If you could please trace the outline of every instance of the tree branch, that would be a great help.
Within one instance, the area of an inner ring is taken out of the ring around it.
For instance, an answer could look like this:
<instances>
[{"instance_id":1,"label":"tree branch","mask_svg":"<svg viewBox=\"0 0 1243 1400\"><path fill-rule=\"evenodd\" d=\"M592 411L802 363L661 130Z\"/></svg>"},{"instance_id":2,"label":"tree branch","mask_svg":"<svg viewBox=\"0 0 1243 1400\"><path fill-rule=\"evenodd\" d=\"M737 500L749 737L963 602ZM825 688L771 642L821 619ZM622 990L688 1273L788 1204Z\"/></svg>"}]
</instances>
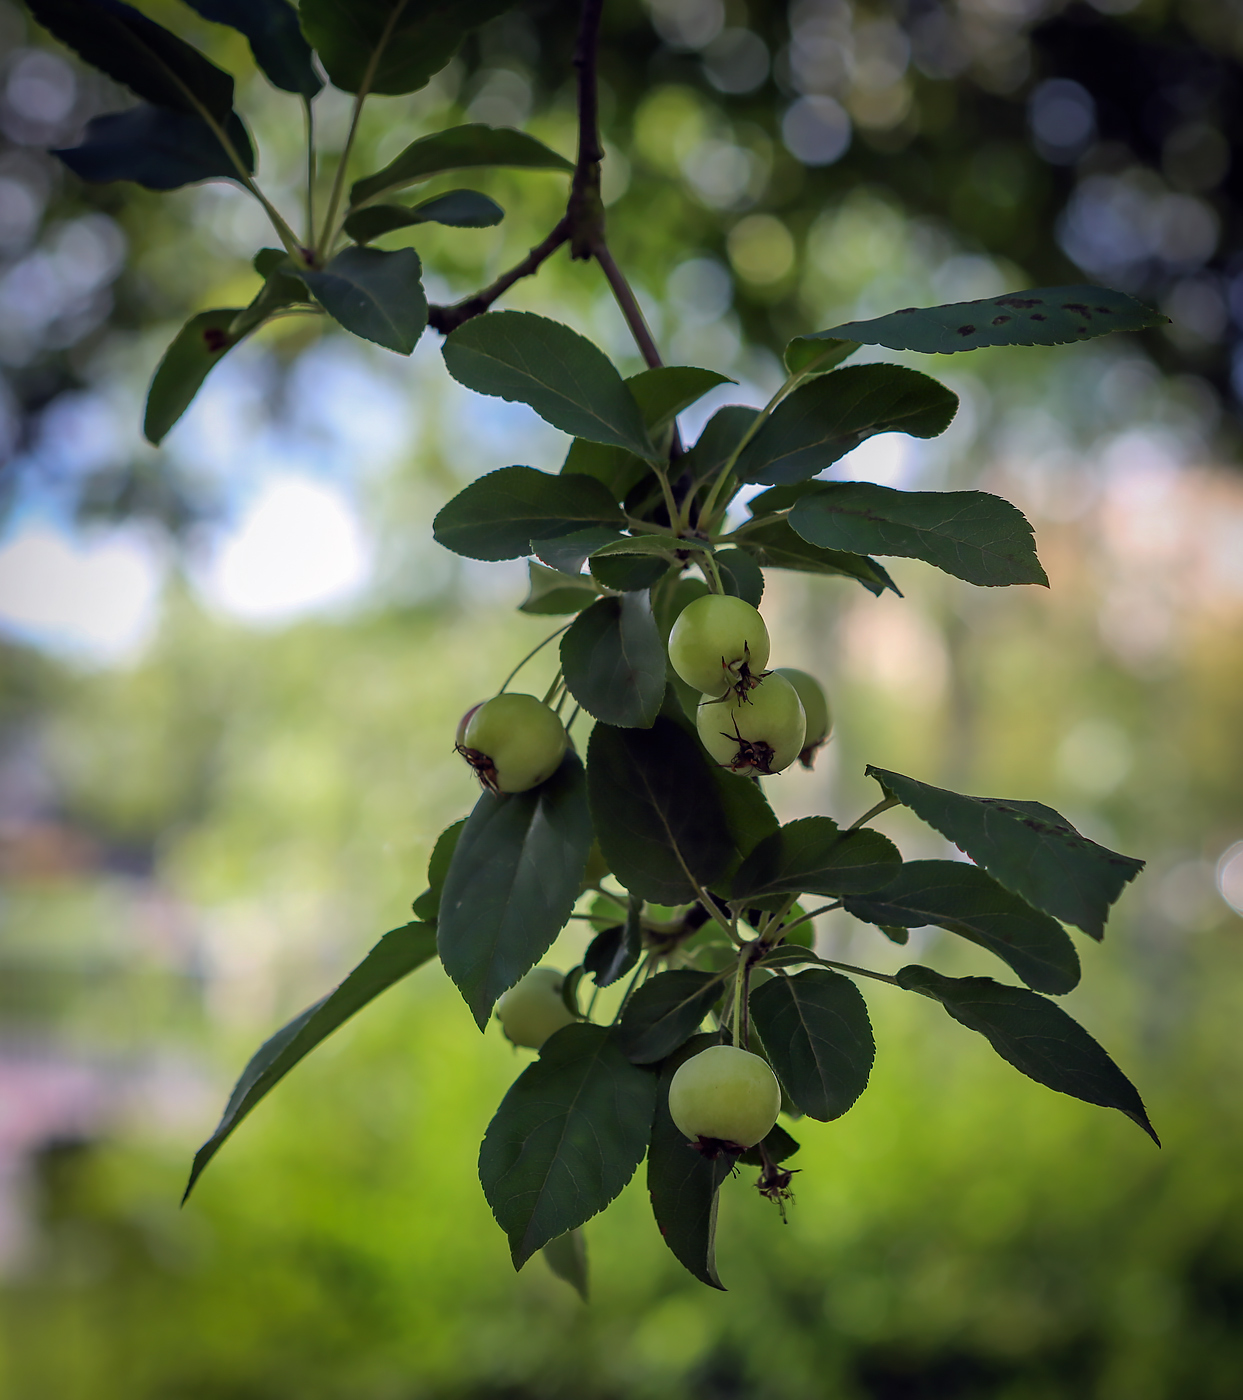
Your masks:
<instances>
[{"instance_id":1,"label":"tree branch","mask_svg":"<svg viewBox=\"0 0 1243 1400\"><path fill-rule=\"evenodd\" d=\"M428 313L428 325L445 336L468 320L489 310L493 303L522 278L534 274L553 252L569 240L569 216L562 219L542 242L531 249L526 257L487 287L470 297L451 305L430 305Z\"/></svg>"}]
</instances>

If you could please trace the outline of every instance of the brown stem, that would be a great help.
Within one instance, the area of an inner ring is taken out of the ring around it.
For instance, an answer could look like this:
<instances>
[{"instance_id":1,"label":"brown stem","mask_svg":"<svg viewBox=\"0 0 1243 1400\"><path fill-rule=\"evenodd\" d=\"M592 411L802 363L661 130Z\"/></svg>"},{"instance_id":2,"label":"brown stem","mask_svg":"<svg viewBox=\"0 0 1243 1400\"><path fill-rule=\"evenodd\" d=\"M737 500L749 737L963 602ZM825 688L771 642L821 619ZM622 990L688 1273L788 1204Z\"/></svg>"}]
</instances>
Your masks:
<instances>
[{"instance_id":1,"label":"brown stem","mask_svg":"<svg viewBox=\"0 0 1243 1400\"><path fill-rule=\"evenodd\" d=\"M612 256L602 237L592 251L606 277L621 311L645 361L650 368L660 367L663 362L634 293Z\"/></svg>"},{"instance_id":2,"label":"brown stem","mask_svg":"<svg viewBox=\"0 0 1243 1400\"><path fill-rule=\"evenodd\" d=\"M468 320L489 310L493 303L518 281L536 272L549 256L569 239L569 218L565 216L540 244L531 249L526 257L487 287L470 297L451 305L429 305L428 323L434 330L446 335Z\"/></svg>"}]
</instances>

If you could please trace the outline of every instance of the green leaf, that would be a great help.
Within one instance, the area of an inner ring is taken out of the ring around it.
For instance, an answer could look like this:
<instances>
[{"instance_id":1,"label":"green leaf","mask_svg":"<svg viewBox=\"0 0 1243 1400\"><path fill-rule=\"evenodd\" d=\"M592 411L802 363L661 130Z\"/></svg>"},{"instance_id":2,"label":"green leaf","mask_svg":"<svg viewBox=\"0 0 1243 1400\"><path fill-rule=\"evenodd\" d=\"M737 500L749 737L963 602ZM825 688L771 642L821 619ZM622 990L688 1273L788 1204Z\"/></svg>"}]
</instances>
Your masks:
<instances>
[{"instance_id":1,"label":"green leaf","mask_svg":"<svg viewBox=\"0 0 1243 1400\"><path fill-rule=\"evenodd\" d=\"M563 324L532 313L500 310L472 318L449 334L442 351L450 374L462 384L478 392L528 404L548 422L570 435L624 448L646 459L656 456L636 400L610 361L593 343Z\"/></svg>"},{"instance_id":2,"label":"green leaf","mask_svg":"<svg viewBox=\"0 0 1243 1400\"><path fill-rule=\"evenodd\" d=\"M289 255L282 249L261 249L252 261L256 271L265 279L264 284L248 306L235 317L229 329L233 337L240 338L290 306L299 306L318 311L307 288Z\"/></svg>"},{"instance_id":3,"label":"green leaf","mask_svg":"<svg viewBox=\"0 0 1243 1400\"><path fill-rule=\"evenodd\" d=\"M509 1241L515 1268L520 1268L537 1249L583 1223L608 1205L629 1181L646 1150L656 1098L657 1076L630 1063L608 1029L582 1022L562 1028L546 1041L539 1058L521 1074L504 1098L484 1137L479 1156L479 1173L486 1198Z\"/></svg>"},{"instance_id":4,"label":"green leaf","mask_svg":"<svg viewBox=\"0 0 1243 1400\"><path fill-rule=\"evenodd\" d=\"M638 1064L654 1063L673 1053L696 1032L704 1018L722 995L725 982L724 975L685 969L663 971L642 984L626 1003L618 1030L619 1042L629 1059Z\"/></svg>"},{"instance_id":5,"label":"green leaf","mask_svg":"<svg viewBox=\"0 0 1243 1400\"><path fill-rule=\"evenodd\" d=\"M953 843L1004 886L1034 906L1100 940L1110 906L1142 868L1145 862L1116 853L1086 838L1054 810L1038 802L975 797L953 793L871 765L866 770L882 787Z\"/></svg>"},{"instance_id":6,"label":"green leaf","mask_svg":"<svg viewBox=\"0 0 1243 1400\"><path fill-rule=\"evenodd\" d=\"M592 476L603 483L616 501L623 502L631 490L650 473L650 467L643 459L622 448L604 445L576 437L571 445L561 470L563 474L582 474Z\"/></svg>"},{"instance_id":7,"label":"green leaf","mask_svg":"<svg viewBox=\"0 0 1243 1400\"><path fill-rule=\"evenodd\" d=\"M589 1277L587 1253L585 1240L580 1229L574 1229L548 1242L542 1249L545 1259L553 1273L574 1288L584 1303L589 1302Z\"/></svg>"},{"instance_id":8,"label":"green leaf","mask_svg":"<svg viewBox=\"0 0 1243 1400\"><path fill-rule=\"evenodd\" d=\"M445 547L465 557L488 560L515 558L531 553L532 541L564 536L589 526L624 526L624 516L601 483L587 477L550 475L526 466L511 466L489 473L465 488L438 513L433 522L434 537Z\"/></svg>"},{"instance_id":9,"label":"green leaf","mask_svg":"<svg viewBox=\"0 0 1243 1400\"><path fill-rule=\"evenodd\" d=\"M553 777L530 791L514 794L483 793L470 815L453 852L440 901L438 948L444 965L482 1030L498 997L516 983L543 955L569 918L580 891L592 834L581 763L571 750Z\"/></svg>"},{"instance_id":10,"label":"green leaf","mask_svg":"<svg viewBox=\"0 0 1243 1400\"><path fill-rule=\"evenodd\" d=\"M618 530L603 526L592 526L551 538L531 539L531 552L543 562L554 568L570 574L577 574L588 557L604 546L627 538Z\"/></svg>"},{"instance_id":11,"label":"green leaf","mask_svg":"<svg viewBox=\"0 0 1243 1400\"><path fill-rule=\"evenodd\" d=\"M1080 967L1076 950L1060 924L999 884L981 868L958 861L921 860L905 863L893 881L871 894L848 896L843 901L848 912L862 921L897 929L935 925L957 934L996 954L1029 986L1042 993L1065 994L1079 983Z\"/></svg>"},{"instance_id":12,"label":"green leaf","mask_svg":"<svg viewBox=\"0 0 1243 1400\"><path fill-rule=\"evenodd\" d=\"M172 190L194 182L215 178L238 179L240 173L216 134L199 115L141 103L125 111L101 116L89 121L79 145L52 151L78 177L93 182L128 180L158 191ZM246 171L254 172L254 153L246 130L236 113L230 113L225 129Z\"/></svg>"},{"instance_id":13,"label":"green leaf","mask_svg":"<svg viewBox=\"0 0 1243 1400\"><path fill-rule=\"evenodd\" d=\"M1009 293L992 298L927 308L910 308L867 321L845 323L800 341L845 337L864 344L879 344L892 349L945 354L997 345L1051 345L1083 340L1114 331L1134 331L1166 323L1167 319L1125 294L1096 286L1080 285Z\"/></svg>"},{"instance_id":14,"label":"green leaf","mask_svg":"<svg viewBox=\"0 0 1243 1400\"><path fill-rule=\"evenodd\" d=\"M427 322L427 304L421 280L421 263L414 249L387 251L351 246L336 254L321 271L305 271L299 274L325 309L344 328L365 339L402 354L411 354Z\"/></svg>"},{"instance_id":15,"label":"green leaf","mask_svg":"<svg viewBox=\"0 0 1243 1400\"><path fill-rule=\"evenodd\" d=\"M686 902L697 897L691 875L705 886L715 880L726 867L734 847L712 771L696 740L677 724L661 714L650 729L623 729L604 724L595 725L588 748L588 790L596 835L610 869L627 889L645 899L667 904Z\"/></svg>"},{"instance_id":16,"label":"green leaf","mask_svg":"<svg viewBox=\"0 0 1243 1400\"><path fill-rule=\"evenodd\" d=\"M619 557L597 554L590 557L589 566L592 574L602 586L615 592L636 592L651 589L663 579L671 566L666 555L645 555L628 553Z\"/></svg>"},{"instance_id":17,"label":"green leaf","mask_svg":"<svg viewBox=\"0 0 1243 1400\"><path fill-rule=\"evenodd\" d=\"M222 126L232 115L234 85L232 77L191 46L132 7L115 0L27 0L32 17L89 63L151 104L184 113L207 113Z\"/></svg>"},{"instance_id":18,"label":"green leaf","mask_svg":"<svg viewBox=\"0 0 1243 1400\"><path fill-rule=\"evenodd\" d=\"M467 33L510 7L512 0L473 0L469 7L450 0L329 0L300 0L301 27L318 54L334 85L345 91L402 94L417 91L452 58Z\"/></svg>"},{"instance_id":19,"label":"green leaf","mask_svg":"<svg viewBox=\"0 0 1243 1400\"><path fill-rule=\"evenodd\" d=\"M599 587L591 577L578 574L568 574L556 569L550 569L533 560L528 562L529 588L527 596L519 606L519 610L533 615L564 615L579 612L591 604L599 595Z\"/></svg>"},{"instance_id":20,"label":"green leaf","mask_svg":"<svg viewBox=\"0 0 1243 1400\"><path fill-rule=\"evenodd\" d=\"M230 327L240 312L239 307L203 311L190 319L170 344L156 370L148 392L144 422L144 434L151 443L158 444L187 409L210 370L241 338L231 333Z\"/></svg>"},{"instance_id":21,"label":"green leaf","mask_svg":"<svg viewBox=\"0 0 1243 1400\"><path fill-rule=\"evenodd\" d=\"M626 379L626 383L638 403L648 430L653 439L672 424L678 414L719 385L736 381L714 371L686 366L663 366L648 369Z\"/></svg>"},{"instance_id":22,"label":"green leaf","mask_svg":"<svg viewBox=\"0 0 1243 1400\"><path fill-rule=\"evenodd\" d=\"M826 969L811 968L791 977L775 976L755 988L750 995L751 1016L773 1067L793 1102L808 1116L825 1122L841 1117L866 1089L875 1056L875 1045L864 998L849 979Z\"/></svg>"},{"instance_id":23,"label":"green leaf","mask_svg":"<svg viewBox=\"0 0 1243 1400\"><path fill-rule=\"evenodd\" d=\"M615 726L649 728L655 719L664 696L666 657L646 593L641 592L600 599L580 614L560 642L560 654L565 683L572 696L593 717Z\"/></svg>"},{"instance_id":24,"label":"green leaf","mask_svg":"<svg viewBox=\"0 0 1243 1400\"><path fill-rule=\"evenodd\" d=\"M593 939L584 956L584 968L592 975L597 986L603 988L614 984L636 965L642 950L640 925L637 917L631 917L627 922L604 929Z\"/></svg>"},{"instance_id":25,"label":"green leaf","mask_svg":"<svg viewBox=\"0 0 1243 1400\"><path fill-rule=\"evenodd\" d=\"M481 124L469 124L439 131L415 140L381 171L357 181L350 190L350 206L355 208L446 171L478 167L512 167L572 172L573 164L528 134L512 129L491 127ZM303 13L311 0L304 0Z\"/></svg>"},{"instance_id":26,"label":"green leaf","mask_svg":"<svg viewBox=\"0 0 1243 1400\"><path fill-rule=\"evenodd\" d=\"M715 558L726 593L739 597L758 608L764 592L764 580L762 570L753 556L740 549L728 549L717 554Z\"/></svg>"},{"instance_id":27,"label":"green leaf","mask_svg":"<svg viewBox=\"0 0 1243 1400\"><path fill-rule=\"evenodd\" d=\"M314 67L312 52L299 27L297 11L285 0L187 0L188 4L204 18L236 29L247 37L257 65L277 88L312 99L324 85Z\"/></svg>"},{"instance_id":28,"label":"green leaf","mask_svg":"<svg viewBox=\"0 0 1243 1400\"><path fill-rule=\"evenodd\" d=\"M807 375L829 372L859 349L859 341L833 339L827 332L794 338L788 343L783 356L787 371L792 375L799 374Z\"/></svg>"},{"instance_id":29,"label":"green leaf","mask_svg":"<svg viewBox=\"0 0 1243 1400\"><path fill-rule=\"evenodd\" d=\"M985 1036L1001 1057L1032 1079L1052 1089L1096 1105L1117 1108L1136 1123L1160 1146L1137 1090L1098 1043L1060 1007L1030 990L1002 985L986 977L946 978L928 968L912 964L896 974L900 985L939 1001L954 1019Z\"/></svg>"},{"instance_id":30,"label":"green leaf","mask_svg":"<svg viewBox=\"0 0 1243 1400\"><path fill-rule=\"evenodd\" d=\"M232 1093L217 1128L196 1153L183 1201L187 1198L207 1164L246 1115L306 1055L351 1016L392 985L434 957L436 952L435 931L429 924L411 923L386 934L336 989L296 1017L263 1044L247 1064Z\"/></svg>"},{"instance_id":31,"label":"green leaf","mask_svg":"<svg viewBox=\"0 0 1243 1400\"><path fill-rule=\"evenodd\" d=\"M757 780L717 766L713 773L734 847L729 864L715 883L717 893L722 892L741 864L760 841L778 831L780 824Z\"/></svg>"},{"instance_id":32,"label":"green leaf","mask_svg":"<svg viewBox=\"0 0 1243 1400\"><path fill-rule=\"evenodd\" d=\"M419 919L430 923L435 922L439 915L440 900L452 857L467 820L463 818L449 826L437 839L429 861L428 874L429 888L413 902L413 911Z\"/></svg>"},{"instance_id":33,"label":"green leaf","mask_svg":"<svg viewBox=\"0 0 1243 1400\"><path fill-rule=\"evenodd\" d=\"M819 483L819 489L802 497L790 512L789 523L797 533L818 547L920 559L976 585L1049 584L1037 557L1032 528L1020 511L1002 498L978 491L910 492L861 482Z\"/></svg>"},{"instance_id":34,"label":"green leaf","mask_svg":"<svg viewBox=\"0 0 1243 1400\"><path fill-rule=\"evenodd\" d=\"M842 832L831 818L815 816L793 821L760 842L743 863L731 885L731 899L751 899L770 895L806 893L835 896L881 888L896 875L901 859L891 840L867 827Z\"/></svg>"},{"instance_id":35,"label":"green leaf","mask_svg":"<svg viewBox=\"0 0 1243 1400\"><path fill-rule=\"evenodd\" d=\"M879 596L887 589L902 597L886 570L872 559L860 554L824 549L811 543L795 532L786 520L778 520L750 528L738 544L754 556L759 565L818 574L841 576L855 579L874 595Z\"/></svg>"},{"instance_id":36,"label":"green leaf","mask_svg":"<svg viewBox=\"0 0 1243 1400\"><path fill-rule=\"evenodd\" d=\"M395 230L431 222L451 227L470 228L492 227L500 223L505 215L502 207L489 197L477 191L458 189L435 196L412 207L389 205L376 205L354 212L345 220L344 232L359 243L364 244Z\"/></svg>"},{"instance_id":37,"label":"green leaf","mask_svg":"<svg viewBox=\"0 0 1243 1400\"><path fill-rule=\"evenodd\" d=\"M763 1145L773 1163L780 1163L786 1160L800 1150L800 1144L783 1128L778 1123L763 1140ZM757 1145L740 1155L738 1162L760 1167L764 1161Z\"/></svg>"},{"instance_id":38,"label":"green leaf","mask_svg":"<svg viewBox=\"0 0 1243 1400\"><path fill-rule=\"evenodd\" d=\"M725 1291L715 1266L715 1232L719 1186L732 1172L735 1159L725 1153L711 1161L693 1149L668 1112L668 1089L674 1073L687 1058L719 1040L715 1035L696 1036L662 1066L648 1152L647 1185L656 1223L673 1254L693 1276L712 1287Z\"/></svg>"},{"instance_id":39,"label":"green leaf","mask_svg":"<svg viewBox=\"0 0 1243 1400\"><path fill-rule=\"evenodd\" d=\"M740 455L735 469L741 481L780 484L805 480L824 470L868 437L896 430L921 438L931 438L946 430L957 409L958 397L935 380L916 371L893 365L852 366L804 383L779 404Z\"/></svg>"}]
</instances>

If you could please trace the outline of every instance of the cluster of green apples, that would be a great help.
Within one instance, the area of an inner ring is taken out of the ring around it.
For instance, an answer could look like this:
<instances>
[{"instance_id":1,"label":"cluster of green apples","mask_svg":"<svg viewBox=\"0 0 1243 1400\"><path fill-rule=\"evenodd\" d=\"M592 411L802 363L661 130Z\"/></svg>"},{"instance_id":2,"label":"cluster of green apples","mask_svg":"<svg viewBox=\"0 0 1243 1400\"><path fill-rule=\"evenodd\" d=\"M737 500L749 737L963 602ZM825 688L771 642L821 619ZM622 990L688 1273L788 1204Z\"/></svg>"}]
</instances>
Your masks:
<instances>
[{"instance_id":1,"label":"cluster of green apples","mask_svg":"<svg viewBox=\"0 0 1243 1400\"><path fill-rule=\"evenodd\" d=\"M686 605L674 624L668 640L669 662L680 678L703 695L697 710L697 731L706 751L718 765L754 778L779 773L799 759L809 769L832 727L826 692L814 677L793 667L768 670L770 636L760 612L743 598L711 593ZM676 1125L701 1151L739 1153L760 1143L775 1124L781 1102L781 1088L766 1060L739 1047L723 1044L704 1049L679 1066L669 1086L669 1111ZM498 794L524 792L549 778L561 762L569 741L563 722L548 704L527 693L502 693L466 712L459 724L455 745L488 790ZM550 966L535 967L497 1001L496 1015L513 1045L539 1050L552 1034L579 1019L564 993L564 974Z\"/></svg>"}]
</instances>

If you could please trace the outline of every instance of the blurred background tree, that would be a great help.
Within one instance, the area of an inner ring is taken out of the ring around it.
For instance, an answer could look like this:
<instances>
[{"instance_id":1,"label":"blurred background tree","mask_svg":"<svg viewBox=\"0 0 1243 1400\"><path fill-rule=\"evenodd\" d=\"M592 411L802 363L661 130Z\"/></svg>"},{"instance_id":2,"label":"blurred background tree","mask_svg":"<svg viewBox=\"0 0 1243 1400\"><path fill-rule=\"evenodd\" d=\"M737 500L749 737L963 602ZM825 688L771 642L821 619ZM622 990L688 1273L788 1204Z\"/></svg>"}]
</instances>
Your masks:
<instances>
[{"instance_id":1,"label":"blurred background tree","mask_svg":"<svg viewBox=\"0 0 1243 1400\"><path fill-rule=\"evenodd\" d=\"M475 1144L516 1064L494 1028L480 1039L439 973L421 972L321 1049L247 1123L186 1212L175 1210L187 1163L254 1042L329 986L419 892L430 843L471 792L449 740L455 720L545 629L514 612L522 571L479 570L431 544L430 514L466 480L513 461L556 468L565 442L523 410L466 395L446 379L430 332L408 363L303 324L275 326L227 361L159 453L140 440L141 395L162 347L190 311L249 297L262 228L241 192L222 182L158 197L130 185L83 186L45 152L127 100L7 5L0 7L0 350L6 532L0 539L0 866L7 882L0 950L0 1394L88 1400L620 1396L1234 1400L1243 1370L1243 1117L1239 1102L1243 880L1243 490L1233 469L1237 323L1239 18L1220 3L740 4L740 0L609 0L604 61L610 235L670 359L730 372L755 402L771 389L788 335L893 308L1085 277L1160 303L1172 325L1141 339L946 361L963 406L951 433L929 445L881 437L846 459L856 478L936 487L991 483L1032 517L1054 589L982 594L898 560L904 602L771 586L772 630L830 684L839 736L815 772L771 784L783 817L868 806L867 760L973 792L1010 792L1051 802L1096 839L1149 859L1073 1008L1141 1087L1167 1147L1158 1157L1124 1124L1026 1085L926 1009L868 997L883 1043L908 1052L878 1064L873 1091L841 1123L804 1134L793 1221L779 1236L741 1182L722 1206L722 1298L685 1279L647 1220L639 1185L590 1232L597 1298L588 1311L537 1261L515 1280L474 1178ZM525 4L483 29L425 91L368 108L359 169L380 164L422 131L462 119L520 126L571 153L570 8ZM438 301L470 293L542 236L561 211L559 177L498 171L478 183L509 211L498 230L417 232ZM164 0L149 10L236 74L263 153L265 186L293 205L302 153L299 113L256 75L239 38ZM566 319L639 368L597 272L558 258L506 301ZM817 934L840 954L878 938L838 913ZM885 821L910 857L943 853L896 813ZM343 138L348 102L330 89L319 99L321 129Z\"/></svg>"}]
</instances>

